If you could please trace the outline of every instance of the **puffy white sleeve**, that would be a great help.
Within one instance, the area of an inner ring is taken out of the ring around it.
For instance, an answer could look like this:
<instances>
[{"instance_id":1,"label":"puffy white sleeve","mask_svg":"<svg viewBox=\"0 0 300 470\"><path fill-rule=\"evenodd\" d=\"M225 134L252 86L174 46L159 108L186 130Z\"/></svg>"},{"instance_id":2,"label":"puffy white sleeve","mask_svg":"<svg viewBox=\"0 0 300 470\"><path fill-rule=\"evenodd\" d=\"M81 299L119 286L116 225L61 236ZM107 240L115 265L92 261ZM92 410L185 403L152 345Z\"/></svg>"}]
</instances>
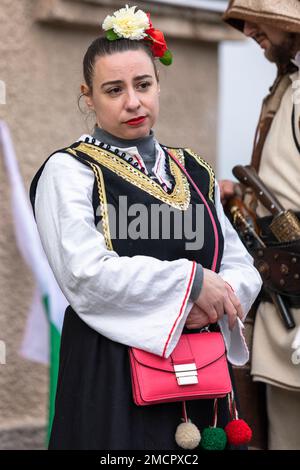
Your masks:
<instances>
[{"instance_id":1,"label":"puffy white sleeve","mask_svg":"<svg viewBox=\"0 0 300 470\"><path fill-rule=\"evenodd\" d=\"M35 216L42 244L53 272L60 287L71 306L83 321L96 331L114 341L130 346L136 347L161 356L168 357L178 342L188 314L193 304L189 300L197 264L184 258L173 261L163 261L147 256L120 256L114 251L107 249L103 235L96 229L92 201L92 193L94 181L94 175L91 169L68 154L58 152L49 159L44 168L38 183L35 202Z\"/></svg>"},{"instance_id":2,"label":"puffy white sleeve","mask_svg":"<svg viewBox=\"0 0 300 470\"><path fill-rule=\"evenodd\" d=\"M224 238L224 251L221 263L219 275L231 286L241 303L244 313L244 320L260 291L262 283L261 277L253 264L253 259L244 246L235 230L225 215L221 202L219 186L216 181L215 192L215 204L218 217ZM223 334L227 350L227 355L228 359L232 364L239 365L243 365L249 360L249 352L244 338L243 331L244 327L242 322L238 321L232 331L230 331L226 314L219 322L220 327Z\"/></svg>"}]
</instances>

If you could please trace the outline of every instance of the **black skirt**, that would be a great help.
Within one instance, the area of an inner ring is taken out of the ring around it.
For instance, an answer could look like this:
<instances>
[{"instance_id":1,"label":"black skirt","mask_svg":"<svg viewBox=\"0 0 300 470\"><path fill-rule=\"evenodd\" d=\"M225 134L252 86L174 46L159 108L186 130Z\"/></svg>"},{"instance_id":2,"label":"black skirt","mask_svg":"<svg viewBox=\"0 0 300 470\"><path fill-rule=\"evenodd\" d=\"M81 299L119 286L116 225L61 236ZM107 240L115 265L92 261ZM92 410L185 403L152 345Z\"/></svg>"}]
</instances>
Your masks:
<instances>
[{"instance_id":1,"label":"black skirt","mask_svg":"<svg viewBox=\"0 0 300 470\"><path fill-rule=\"evenodd\" d=\"M128 347L110 340L99 334L84 323L69 306L66 311L62 335L59 373L56 400L55 413L49 445L49 449L121 450L180 450L175 441L176 428L182 421L182 402L140 407L134 404L132 396ZM213 424L213 400L193 400L186 403L188 416L200 431ZM218 426L225 427L230 419L227 399L218 399Z\"/></svg>"}]
</instances>

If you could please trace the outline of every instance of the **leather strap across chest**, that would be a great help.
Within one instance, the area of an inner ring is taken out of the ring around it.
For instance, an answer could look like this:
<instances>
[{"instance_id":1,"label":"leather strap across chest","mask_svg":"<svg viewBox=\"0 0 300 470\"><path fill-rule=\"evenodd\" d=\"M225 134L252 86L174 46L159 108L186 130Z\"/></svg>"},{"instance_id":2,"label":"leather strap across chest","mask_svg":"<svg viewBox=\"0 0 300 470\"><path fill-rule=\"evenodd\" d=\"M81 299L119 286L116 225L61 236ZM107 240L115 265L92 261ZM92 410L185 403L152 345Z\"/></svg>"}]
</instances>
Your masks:
<instances>
[{"instance_id":1,"label":"leather strap across chest","mask_svg":"<svg viewBox=\"0 0 300 470\"><path fill-rule=\"evenodd\" d=\"M251 164L258 172L265 142L271 127L274 118L279 108L284 94L291 83L290 76L287 74L282 76L278 76L273 86L272 87L269 95L267 95L263 102L262 109L255 135L252 157Z\"/></svg>"}]
</instances>

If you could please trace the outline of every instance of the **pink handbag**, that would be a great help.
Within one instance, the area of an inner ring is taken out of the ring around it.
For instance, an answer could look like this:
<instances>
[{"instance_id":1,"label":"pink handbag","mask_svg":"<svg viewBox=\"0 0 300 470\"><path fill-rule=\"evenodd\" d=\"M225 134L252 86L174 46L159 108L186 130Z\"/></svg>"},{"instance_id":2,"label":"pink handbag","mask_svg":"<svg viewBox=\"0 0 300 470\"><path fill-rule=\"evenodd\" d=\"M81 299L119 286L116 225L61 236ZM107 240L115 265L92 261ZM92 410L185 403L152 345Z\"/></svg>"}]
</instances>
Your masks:
<instances>
[{"instance_id":1,"label":"pink handbag","mask_svg":"<svg viewBox=\"0 0 300 470\"><path fill-rule=\"evenodd\" d=\"M163 358L136 348L129 348L132 382L133 398L136 405L142 406L170 402L200 399L222 398L232 391L231 381L226 358L224 340L222 334L218 332L202 332L200 333L183 334L169 358Z\"/></svg>"},{"instance_id":2,"label":"pink handbag","mask_svg":"<svg viewBox=\"0 0 300 470\"><path fill-rule=\"evenodd\" d=\"M224 397L232 391L232 386L226 358L224 339L221 333L216 332L183 334L178 342L171 355L168 359L152 354L136 348L129 348L133 396L135 404L142 406L159 403L200 399L219 398ZM216 269L219 246L218 234L215 221L206 200L194 181L184 167L170 151L166 149L169 155L182 170L198 194L209 214L214 232L215 244L214 256L211 268L214 272Z\"/></svg>"}]
</instances>

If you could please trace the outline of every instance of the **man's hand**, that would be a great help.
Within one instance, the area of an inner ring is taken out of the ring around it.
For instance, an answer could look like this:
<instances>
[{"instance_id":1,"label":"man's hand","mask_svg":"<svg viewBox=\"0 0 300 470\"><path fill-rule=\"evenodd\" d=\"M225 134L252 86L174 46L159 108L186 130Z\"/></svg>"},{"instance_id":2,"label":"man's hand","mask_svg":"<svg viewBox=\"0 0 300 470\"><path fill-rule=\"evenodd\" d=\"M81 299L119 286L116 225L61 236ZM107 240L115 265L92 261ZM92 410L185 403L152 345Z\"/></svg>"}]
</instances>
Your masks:
<instances>
[{"instance_id":1,"label":"man's hand","mask_svg":"<svg viewBox=\"0 0 300 470\"><path fill-rule=\"evenodd\" d=\"M233 181L229 180L221 180L217 183L219 184L221 201L224 206L228 200L229 199L234 196L235 192L235 184Z\"/></svg>"}]
</instances>

